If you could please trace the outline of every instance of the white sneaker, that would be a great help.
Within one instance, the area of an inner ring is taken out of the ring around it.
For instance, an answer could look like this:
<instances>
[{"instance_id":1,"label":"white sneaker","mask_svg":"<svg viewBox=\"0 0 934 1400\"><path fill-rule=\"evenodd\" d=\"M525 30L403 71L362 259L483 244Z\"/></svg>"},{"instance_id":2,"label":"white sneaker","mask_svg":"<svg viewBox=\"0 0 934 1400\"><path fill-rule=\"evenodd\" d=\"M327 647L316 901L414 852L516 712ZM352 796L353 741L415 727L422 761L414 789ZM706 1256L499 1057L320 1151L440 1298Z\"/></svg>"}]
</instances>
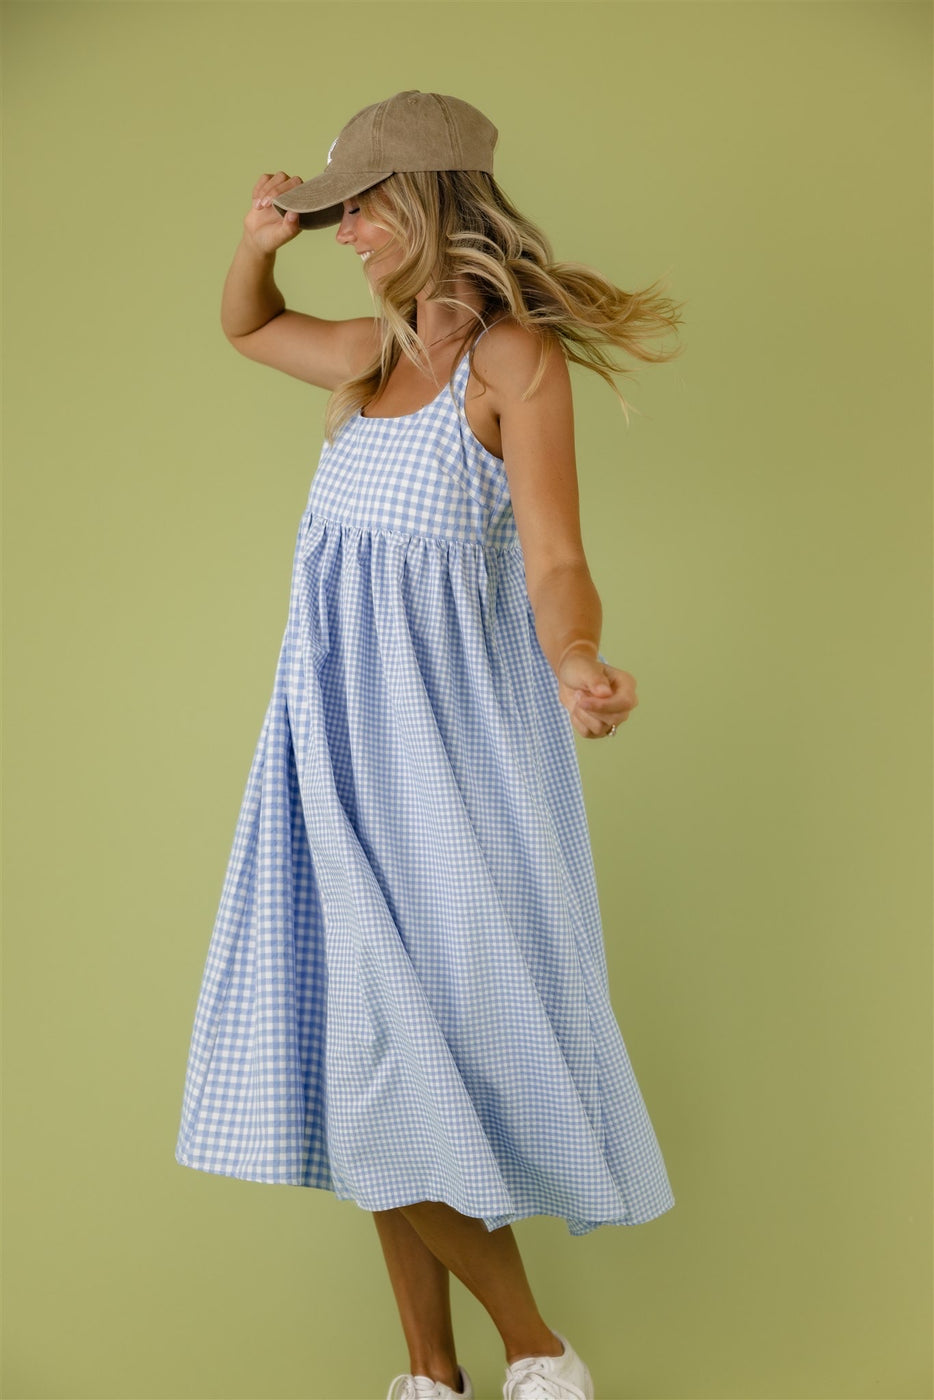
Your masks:
<instances>
[{"instance_id":1,"label":"white sneaker","mask_svg":"<svg viewBox=\"0 0 934 1400\"><path fill-rule=\"evenodd\" d=\"M459 1366L461 1389L455 1390L443 1383L423 1375L401 1374L392 1380L386 1400L473 1400L473 1389L471 1379L463 1366Z\"/></svg>"},{"instance_id":2,"label":"white sneaker","mask_svg":"<svg viewBox=\"0 0 934 1400\"><path fill-rule=\"evenodd\" d=\"M504 1400L594 1400L593 1382L589 1370L564 1336L554 1331L555 1337L564 1344L565 1351L559 1356L541 1355L521 1358L507 1366L503 1394Z\"/></svg>"}]
</instances>

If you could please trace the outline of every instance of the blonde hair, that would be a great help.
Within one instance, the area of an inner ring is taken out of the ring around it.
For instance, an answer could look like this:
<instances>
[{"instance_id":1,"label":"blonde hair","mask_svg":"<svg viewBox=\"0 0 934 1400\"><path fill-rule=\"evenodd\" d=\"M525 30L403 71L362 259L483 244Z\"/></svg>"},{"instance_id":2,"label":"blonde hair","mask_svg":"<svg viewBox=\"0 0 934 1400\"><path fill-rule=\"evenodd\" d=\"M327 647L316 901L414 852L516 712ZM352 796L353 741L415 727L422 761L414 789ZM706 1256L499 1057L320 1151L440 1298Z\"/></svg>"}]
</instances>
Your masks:
<instances>
[{"instance_id":1,"label":"blonde hair","mask_svg":"<svg viewBox=\"0 0 934 1400\"><path fill-rule=\"evenodd\" d=\"M477 171L421 171L395 173L354 198L367 220L391 233L385 250L404 249L403 261L371 293L382 308L380 351L359 375L341 384L330 397L325 414L325 436L330 443L347 420L380 391L403 353L421 370L420 356L432 374L426 347L416 332L417 294L428 286L428 299L467 313L469 318L458 348L455 367L469 343L472 367L473 345L486 325L507 313L543 339L537 374L523 397L531 397L544 373L549 344L559 341L567 358L599 374L613 389L629 423L629 406L610 376L635 372L613 361L600 347L603 342L646 362L661 363L679 356L683 346L665 353L648 348L645 341L681 324L681 304L657 293L658 281L637 292L625 292L590 267L574 262L556 262L548 236L517 210L489 173ZM483 313L444 292L459 279L476 289L485 304ZM370 265L378 267L381 250L371 254Z\"/></svg>"}]
</instances>

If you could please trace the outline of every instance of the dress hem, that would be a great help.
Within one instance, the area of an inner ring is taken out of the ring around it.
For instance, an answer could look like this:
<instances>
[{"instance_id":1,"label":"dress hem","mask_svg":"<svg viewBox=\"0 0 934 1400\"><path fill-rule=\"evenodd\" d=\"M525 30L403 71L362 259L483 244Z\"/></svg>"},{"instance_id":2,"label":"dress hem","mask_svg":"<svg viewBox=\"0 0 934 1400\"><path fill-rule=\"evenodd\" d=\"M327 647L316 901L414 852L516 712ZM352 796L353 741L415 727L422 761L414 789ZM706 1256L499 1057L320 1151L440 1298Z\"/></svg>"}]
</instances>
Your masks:
<instances>
[{"instance_id":1,"label":"dress hem","mask_svg":"<svg viewBox=\"0 0 934 1400\"><path fill-rule=\"evenodd\" d=\"M677 1200L672 1194L667 1195L657 1207L637 1213L593 1219L565 1215L560 1211L537 1208L500 1212L486 1212L478 1206L466 1211L442 1194L437 1196L396 1199L371 1204L337 1188L317 1182L310 1182L291 1175L273 1175L261 1172L198 1165L176 1151L175 1161L180 1165L207 1175L215 1175L262 1184L289 1186L330 1192L337 1200L350 1202L368 1212L386 1210L417 1203L422 1200L440 1201L463 1214L483 1221L489 1232L522 1219L542 1217L564 1220L571 1235L583 1235L605 1226L632 1226L648 1223L672 1210Z\"/></svg>"}]
</instances>

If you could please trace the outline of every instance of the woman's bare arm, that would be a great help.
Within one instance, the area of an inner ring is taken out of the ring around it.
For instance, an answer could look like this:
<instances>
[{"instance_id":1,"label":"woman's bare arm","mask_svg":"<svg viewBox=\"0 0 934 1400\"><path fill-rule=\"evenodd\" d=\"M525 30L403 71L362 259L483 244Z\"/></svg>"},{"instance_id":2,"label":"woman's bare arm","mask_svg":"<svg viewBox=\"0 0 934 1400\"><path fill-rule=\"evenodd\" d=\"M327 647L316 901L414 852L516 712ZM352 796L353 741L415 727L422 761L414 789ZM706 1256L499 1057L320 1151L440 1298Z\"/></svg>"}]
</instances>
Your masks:
<instances>
[{"instance_id":1,"label":"woman's bare arm","mask_svg":"<svg viewBox=\"0 0 934 1400\"><path fill-rule=\"evenodd\" d=\"M480 371L490 382L497 410L513 512L525 562L526 584L540 644L559 681L559 692L579 733L587 737L602 737L610 724L622 722L637 702L633 676L598 660L603 607L587 563L581 533L574 431L572 387L566 359L557 344L549 348L543 379L530 400L521 400L536 372L541 351L539 338L522 327L505 323L483 339L490 343Z\"/></svg>"},{"instance_id":2,"label":"woman's bare arm","mask_svg":"<svg viewBox=\"0 0 934 1400\"><path fill-rule=\"evenodd\" d=\"M379 348L379 326L376 317L329 320L286 308L285 299L273 276L278 249L302 235L296 220L284 219L271 205L272 198L302 180L279 172L259 177L253 189L253 203L243 222L243 232L226 277L221 300L221 325L226 338L243 356L330 391L357 374L373 357ZM316 251L323 248L319 232L310 244Z\"/></svg>"},{"instance_id":3,"label":"woman's bare arm","mask_svg":"<svg viewBox=\"0 0 934 1400\"><path fill-rule=\"evenodd\" d=\"M542 381L531 400L521 400L536 371L541 345L534 335L513 324L497 340L483 376L494 379L504 457L514 515L525 562L527 587L541 646L554 670L570 643L585 642L594 656L598 653L602 620L601 602L590 575L581 536L571 383L566 360L557 345L550 348Z\"/></svg>"}]
</instances>

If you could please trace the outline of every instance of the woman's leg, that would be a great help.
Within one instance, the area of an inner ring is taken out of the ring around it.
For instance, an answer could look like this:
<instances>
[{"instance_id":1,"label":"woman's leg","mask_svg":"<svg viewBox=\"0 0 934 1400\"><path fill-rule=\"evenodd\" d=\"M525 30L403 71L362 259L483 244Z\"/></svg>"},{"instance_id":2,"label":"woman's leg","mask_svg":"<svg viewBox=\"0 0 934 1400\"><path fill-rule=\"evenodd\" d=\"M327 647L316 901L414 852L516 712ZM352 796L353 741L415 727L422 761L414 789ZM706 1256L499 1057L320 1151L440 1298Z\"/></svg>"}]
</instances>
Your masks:
<instances>
[{"instance_id":1,"label":"woman's leg","mask_svg":"<svg viewBox=\"0 0 934 1400\"><path fill-rule=\"evenodd\" d=\"M507 1225L490 1232L479 1218L463 1215L445 1203L424 1201L396 1208L411 1225L427 1248L447 1271L453 1272L487 1309L503 1340L507 1364L528 1355L562 1355L562 1345L541 1317L530 1287L512 1228Z\"/></svg>"},{"instance_id":2,"label":"woman's leg","mask_svg":"<svg viewBox=\"0 0 934 1400\"><path fill-rule=\"evenodd\" d=\"M450 1277L448 1269L429 1249L413 1226L398 1208L373 1212L409 1351L411 1372L439 1380L457 1390L460 1385L450 1309Z\"/></svg>"}]
</instances>

